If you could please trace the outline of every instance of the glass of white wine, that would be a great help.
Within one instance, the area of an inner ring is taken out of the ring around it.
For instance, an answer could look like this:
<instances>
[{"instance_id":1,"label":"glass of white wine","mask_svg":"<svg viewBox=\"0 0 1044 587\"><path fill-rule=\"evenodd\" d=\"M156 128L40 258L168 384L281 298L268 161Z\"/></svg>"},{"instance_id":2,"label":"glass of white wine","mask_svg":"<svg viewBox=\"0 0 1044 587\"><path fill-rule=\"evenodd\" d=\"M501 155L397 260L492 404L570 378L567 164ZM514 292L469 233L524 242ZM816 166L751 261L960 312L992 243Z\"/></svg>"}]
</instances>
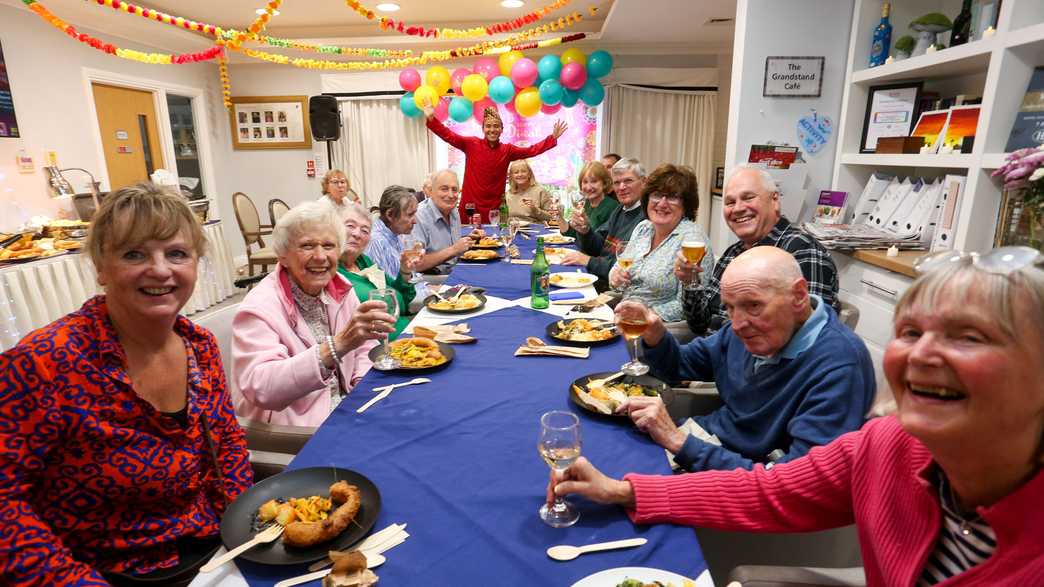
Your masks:
<instances>
[{"instance_id":1,"label":"glass of white wine","mask_svg":"<svg viewBox=\"0 0 1044 587\"><path fill-rule=\"evenodd\" d=\"M684 240L682 243L682 253L688 263L698 265L702 260L705 255L706 250L706 246L705 242L696 240ZM698 273L694 271L692 278L685 285L687 289L693 289L698 283Z\"/></svg>"},{"instance_id":2,"label":"glass of white wine","mask_svg":"<svg viewBox=\"0 0 1044 587\"><path fill-rule=\"evenodd\" d=\"M375 300L384 302L386 306L386 312L394 318L398 316L399 309L395 290L388 288L382 289L375 289L370 292L368 296L368 300L373 301ZM392 357L388 350L387 338L382 341L382 349L378 358L373 364L374 368L385 370L396 368L400 366L399 361Z\"/></svg>"},{"instance_id":3,"label":"glass of white wine","mask_svg":"<svg viewBox=\"0 0 1044 587\"><path fill-rule=\"evenodd\" d=\"M630 358L629 362L622 365L621 370L630 375L638 376L648 373L649 367L638 359L639 349L639 343L641 336L649 325L646 314L646 307L636 301L624 301L616 308L617 326L622 332L627 343Z\"/></svg>"},{"instance_id":4,"label":"glass of white wine","mask_svg":"<svg viewBox=\"0 0 1044 587\"><path fill-rule=\"evenodd\" d=\"M570 412L557 410L544 413L541 417L541 429L538 444L538 451L549 467L558 472L562 472L578 459L581 453L581 441L579 420L576 415ZM573 525L580 517L577 509L558 495L552 504L543 504L539 511L540 518L547 524L553 527L567 527Z\"/></svg>"},{"instance_id":5,"label":"glass of white wine","mask_svg":"<svg viewBox=\"0 0 1044 587\"><path fill-rule=\"evenodd\" d=\"M415 263L423 257L424 253L424 243L411 234L401 236L404 247L404 252L409 260ZM414 284L420 283L423 279L421 275L413 269L410 274L409 283Z\"/></svg>"},{"instance_id":6,"label":"glass of white wine","mask_svg":"<svg viewBox=\"0 0 1044 587\"><path fill-rule=\"evenodd\" d=\"M515 235L511 225L510 225L499 228L499 237L504 247L505 253L503 259L504 262L510 262L511 256L510 248Z\"/></svg>"}]
</instances>

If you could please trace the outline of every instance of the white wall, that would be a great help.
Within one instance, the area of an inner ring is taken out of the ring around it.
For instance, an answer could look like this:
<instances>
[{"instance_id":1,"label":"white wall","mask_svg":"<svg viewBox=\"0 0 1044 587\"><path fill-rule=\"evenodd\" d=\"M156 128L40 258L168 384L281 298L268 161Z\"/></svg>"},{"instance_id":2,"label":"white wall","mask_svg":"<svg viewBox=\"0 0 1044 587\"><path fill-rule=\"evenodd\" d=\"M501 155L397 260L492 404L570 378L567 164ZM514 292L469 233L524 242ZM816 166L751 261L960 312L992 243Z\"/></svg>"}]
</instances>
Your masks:
<instances>
[{"instance_id":1,"label":"white wall","mask_svg":"<svg viewBox=\"0 0 1044 587\"><path fill-rule=\"evenodd\" d=\"M727 169L746 161L752 144L761 144L770 140L797 145L796 122L812 108L831 117L836 125L839 117L854 0L739 0L737 5L736 44L734 48L728 133L725 160ZM765 62L767 56L822 56L826 57L821 97L817 98L762 98ZM836 133L817 155L804 154L808 164L810 193L830 188L836 142ZM719 216L716 227L712 228L712 240L716 250L721 251L735 239Z\"/></svg>"}]
</instances>

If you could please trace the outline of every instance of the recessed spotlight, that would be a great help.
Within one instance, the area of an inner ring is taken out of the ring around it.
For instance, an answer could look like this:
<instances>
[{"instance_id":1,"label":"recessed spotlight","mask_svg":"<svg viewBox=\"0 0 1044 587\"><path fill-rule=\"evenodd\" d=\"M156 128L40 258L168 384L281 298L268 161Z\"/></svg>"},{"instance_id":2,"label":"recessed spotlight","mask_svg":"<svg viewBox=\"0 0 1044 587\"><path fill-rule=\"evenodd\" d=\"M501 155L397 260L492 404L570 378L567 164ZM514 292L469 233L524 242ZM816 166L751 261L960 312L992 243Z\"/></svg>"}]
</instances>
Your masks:
<instances>
[{"instance_id":1,"label":"recessed spotlight","mask_svg":"<svg viewBox=\"0 0 1044 587\"><path fill-rule=\"evenodd\" d=\"M256 15L261 15L266 14L266 13L265 9L260 8L255 10ZM273 10L273 13L272 11L273 16L278 16L281 12L277 10Z\"/></svg>"},{"instance_id":2,"label":"recessed spotlight","mask_svg":"<svg viewBox=\"0 0 1044 587\"><path fill-rule=\"evenodd\" d=\"M400 10L400 6L398 4L390 2L382 3L376 5L376 10L384 12L394 12Z\"/></svg>"},{"instance_id":3,"label":"recessed spotlight","mask_svg":"<svg viewBox=\"0 0 1044 587\"><path fill-rule=\"evenodd\" d=\"M519 8L525 5L522 0L502 0L500 4L502 7L509 8Z\"/></svg>"}]
</instances>

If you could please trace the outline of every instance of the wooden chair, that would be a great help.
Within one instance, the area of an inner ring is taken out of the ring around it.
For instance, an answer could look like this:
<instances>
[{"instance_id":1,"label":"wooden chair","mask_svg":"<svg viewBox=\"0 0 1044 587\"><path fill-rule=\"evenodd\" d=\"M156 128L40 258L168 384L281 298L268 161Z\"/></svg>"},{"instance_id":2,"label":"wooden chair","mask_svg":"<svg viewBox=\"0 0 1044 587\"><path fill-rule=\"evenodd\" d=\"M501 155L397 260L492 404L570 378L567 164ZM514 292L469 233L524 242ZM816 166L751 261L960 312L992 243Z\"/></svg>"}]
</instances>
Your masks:
<instances>
[{"instance_id":1,"label":"wooden chair","mask_svg":"<svg viewBox=\"0 0 1044 587\"><path fill-rule=\"evenodd\" d=\"M259 215L255 205L247 195L241 192L234 192L233 197L233 203L236 219L245 243L248 262L248 271L250 276L254 275L254 266L261 266L262 271L268 271L268 266L277 264L277 258L274 252L266 245L261 237L272 233L272 226L261 225ZM251 246L256 244L259 250L251 251Z\"/></svg>"},{"instance_id":2,"label":"wooden chair","mask_svg":"<svg viewBox=\"0 0 1044 587\"><path fill-rule=\"evenodd\" d=\"M278 198L271 198L268 203L268 209L270 218L270 222L273 229L278 221L290 208L284 201Z\"/></svg>"}]
</instances>

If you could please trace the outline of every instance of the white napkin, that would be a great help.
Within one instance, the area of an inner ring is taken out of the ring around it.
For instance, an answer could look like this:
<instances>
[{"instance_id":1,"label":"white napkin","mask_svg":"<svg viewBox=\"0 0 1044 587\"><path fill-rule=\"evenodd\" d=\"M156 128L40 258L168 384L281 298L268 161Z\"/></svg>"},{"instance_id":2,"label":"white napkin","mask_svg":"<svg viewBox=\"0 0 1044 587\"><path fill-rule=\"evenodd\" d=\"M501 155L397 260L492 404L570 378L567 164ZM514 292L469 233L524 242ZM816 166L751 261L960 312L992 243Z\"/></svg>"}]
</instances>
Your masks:
<instances>
[{"instance_id":1,"label":"white napkin","mask_svg":"<svg viewBox=\"0 0 1044 587\"><path fill-rule=\"evenodd\" d=\"M382 289L386 288L386 274L379 266L373 265L359 272L359 274L369 280L378 289Z\"/></svg>"},{"instance_id":2,"label":"white napkin","mask_svg":"<svg viewBox=\"0 0 1044 587\"><path fill-rule=\"evenodd\" d=\"M722 446L721 441L714 435L708 432L691 418L688 418L678 429L689 435L695 436L698 439L716 446ZM678 470L682 468L674 461L672 452L665 450L668 462L674 470Z\"/></svg>"}]
</instances>

